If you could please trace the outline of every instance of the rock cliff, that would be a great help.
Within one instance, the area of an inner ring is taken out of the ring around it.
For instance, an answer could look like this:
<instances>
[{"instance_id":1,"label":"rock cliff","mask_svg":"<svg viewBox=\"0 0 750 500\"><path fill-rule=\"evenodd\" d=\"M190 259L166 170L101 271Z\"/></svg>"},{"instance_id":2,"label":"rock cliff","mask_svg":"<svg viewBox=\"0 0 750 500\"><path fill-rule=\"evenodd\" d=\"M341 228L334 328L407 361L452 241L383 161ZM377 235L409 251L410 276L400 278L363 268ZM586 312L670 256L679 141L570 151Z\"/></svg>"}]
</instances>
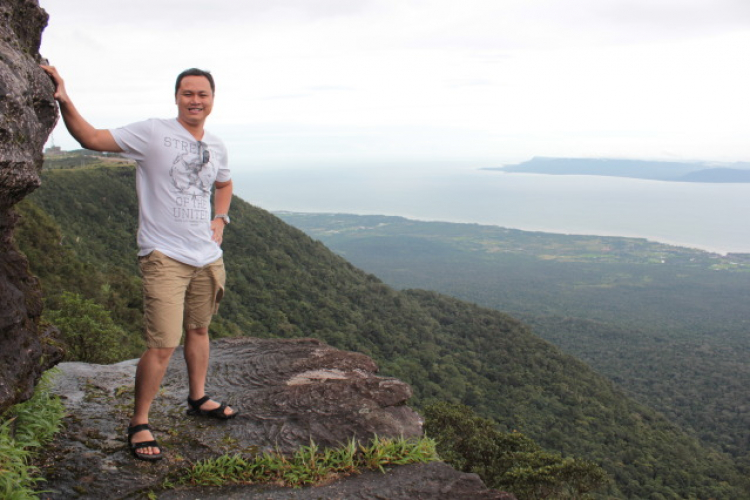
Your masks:
<instances>
[{"instance_id":1,"label":"rock cliff","mask_svg":"<svg viewBox=\"0 0 750 500\"><path fill-rule=\"evenodd\" d=\"M13 231L17 218L12 209L15 204L40 185L39 173L42 165L42 149L57 119L52 82L38 65L41 61L38 53L42 32L47 22L47 15L34 0L0 0L0 413L8 407L29 397L40 374L61 359L62 351L54 345L56 329L38 324L42 308L40 285L37 279L29 275L26 258L19 253L13 241Z\"/></svg>"},{"instance_id":2,"label":"rock cliff","mask_svg":"<svg viewBox=\"0 0 750 500\"><path fill-rule=\"evenodd\" d=\"M310 444L310 439L322 447L338 447L354 437L364 443L377 436L418 436L422 433L420 416L404 404L412 394L410 386L396 379L377 376L375 363L364 355L337 350L315 339L282 340L241 338L213 342L207 391L218 399L227 400L242 413L230 422L186 416L187 378L179 349L174 355L160 394L152 407L151 422L166 458L154 464L134 460L127 447L125 433L132 402L132 385L136 360L110 365L91 365L80 363L61 363L55 391L63 397L68 413L65 431L49 446L41 464L47 482L41 486L48 491L44 498L134 498L152 491L164 499L202 498L325 499L513 499L510 495L487 489L476 475L460 473L441 462L396 467L386 473L369 472L319 487L292 489L269 485L256 485L215 488L162 489L165 479L173 480L193 462L226 454L250 454L277 449L287 453Z\"/></svg>"}]
</instances>

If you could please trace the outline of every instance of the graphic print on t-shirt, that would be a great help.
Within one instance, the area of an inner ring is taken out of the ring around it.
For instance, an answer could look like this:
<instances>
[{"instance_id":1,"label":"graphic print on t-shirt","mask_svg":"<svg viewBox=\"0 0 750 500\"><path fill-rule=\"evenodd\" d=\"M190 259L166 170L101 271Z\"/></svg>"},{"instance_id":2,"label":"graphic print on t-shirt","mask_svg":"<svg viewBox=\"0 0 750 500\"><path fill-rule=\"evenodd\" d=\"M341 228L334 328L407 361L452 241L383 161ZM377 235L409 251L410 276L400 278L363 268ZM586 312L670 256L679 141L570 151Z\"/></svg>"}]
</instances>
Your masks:
<instances>
[{"instance_id":1,"label":"graphic print on t-shirt","mask_svg":"<svg viewBox=\"0 0 750 500\"><path fill-rule=\"evenodd\" d=\"M209 212L209 203L212 180L215 176L215 168L210 159L209 150L200 148L199 153L185 153L177 155L174 160L170 172L171 184L175 191L175 205L173 214L176 220L183 222L199 222L208 220Z\"/></svg>"},{"instance_id":2,"label":"graphic print on t-shirt","mask_svg":"<svg viewBox=\"0 0 750 500\"><path fill-rule=\"evenodd\" d=\"M174 188L181 194L196 195L206 196L210 194L211 186L211 180L213 177L214 168L209 159L207 163L203 163L203 159L198 155L186 153L178 156L174 159L170 174Z\"/></svg>"}]
</instances>

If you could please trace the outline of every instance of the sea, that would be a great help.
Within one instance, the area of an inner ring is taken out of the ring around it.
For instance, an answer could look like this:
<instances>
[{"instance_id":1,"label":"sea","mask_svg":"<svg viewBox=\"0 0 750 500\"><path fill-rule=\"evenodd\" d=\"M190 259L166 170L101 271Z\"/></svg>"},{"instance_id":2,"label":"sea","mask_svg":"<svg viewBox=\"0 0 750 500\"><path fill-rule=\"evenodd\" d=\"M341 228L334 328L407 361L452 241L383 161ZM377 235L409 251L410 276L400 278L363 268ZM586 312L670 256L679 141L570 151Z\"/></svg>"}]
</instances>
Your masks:
<instances>
[{"instance_id":1,"label":"sea","mask_svg":"<svg viewBox=\"0 0 750 500\"><path fill-rule=\"evenodd\" d=\"M750 184L734 184L671 182L599 176L557 175L506 173L465 164L388 163L344 166L324 165L254 169L239 167L233 171L235 193L247 202L273 212L335 213L400 216L417 220L483 224L523 230L565 234L635 237L722 254L731 253L750 253Z\"/></svg>"}]
</instances>

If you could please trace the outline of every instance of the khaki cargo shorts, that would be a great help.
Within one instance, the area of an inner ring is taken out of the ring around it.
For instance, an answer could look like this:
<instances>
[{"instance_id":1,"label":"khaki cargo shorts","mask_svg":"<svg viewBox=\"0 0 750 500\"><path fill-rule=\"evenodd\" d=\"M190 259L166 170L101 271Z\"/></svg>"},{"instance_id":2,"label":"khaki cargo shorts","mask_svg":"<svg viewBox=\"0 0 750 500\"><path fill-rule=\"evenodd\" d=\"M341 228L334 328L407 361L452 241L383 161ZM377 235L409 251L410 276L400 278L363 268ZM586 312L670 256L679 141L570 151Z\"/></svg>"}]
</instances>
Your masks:
<instances>
[{"instance_id":1,"label":"khaki cargo shorts","mask_svg":"<svg viewBox=\"0 0 750 500\"><path fill-rule=\"evenodd\" d=\"M144 315L144 335L148 348L173 348L179 346L184 330L208 327L212 317L218 310L219 303L223 297L226 278L223 257L203 267L196 267L179 262L158 251L138 258L143 281Z\"/></svg>"}]
</instances>

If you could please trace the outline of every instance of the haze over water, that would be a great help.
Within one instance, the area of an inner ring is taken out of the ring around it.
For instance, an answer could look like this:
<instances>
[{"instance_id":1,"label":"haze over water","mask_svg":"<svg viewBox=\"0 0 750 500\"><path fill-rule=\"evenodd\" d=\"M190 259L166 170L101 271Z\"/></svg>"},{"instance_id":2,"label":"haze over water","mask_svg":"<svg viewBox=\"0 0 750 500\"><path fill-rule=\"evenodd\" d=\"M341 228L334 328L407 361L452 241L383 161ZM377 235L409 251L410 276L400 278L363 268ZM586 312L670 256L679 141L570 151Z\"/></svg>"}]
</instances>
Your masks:
<instances>
[{"instance_id":1,"label":"haze over water","mask_svg":"<svg viewBox=\"0 0 750 500\"><path fill-rule=\"evenodd\" d=\"M561 176L530 174L511 174L458 165L391 165L354 167L289 168L257 171L241 170L233 174L236 194L248 202L270 211L393 215L422 220L485 224L524 230L556 233L640 237L654 241L724 253L731 252L750 253L750 184L725 184L670 182L595 176Z\"/></svg>"}]
</instances>

